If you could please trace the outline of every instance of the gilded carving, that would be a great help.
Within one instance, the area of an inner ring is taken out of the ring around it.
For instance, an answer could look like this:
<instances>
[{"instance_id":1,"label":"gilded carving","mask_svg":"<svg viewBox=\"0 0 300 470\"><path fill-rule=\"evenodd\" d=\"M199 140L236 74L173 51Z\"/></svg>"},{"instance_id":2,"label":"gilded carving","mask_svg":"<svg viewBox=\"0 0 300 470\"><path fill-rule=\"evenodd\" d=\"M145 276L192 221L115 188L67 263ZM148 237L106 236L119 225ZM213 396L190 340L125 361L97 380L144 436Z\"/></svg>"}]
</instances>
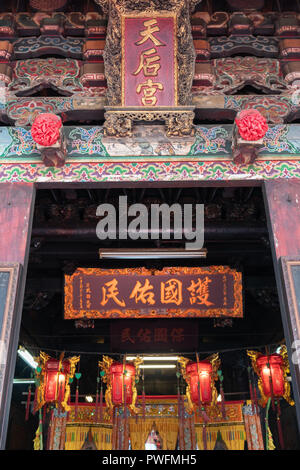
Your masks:
<instances>
[{"instance_id":1,"label":"gilded carving","mask_svg":"<svg viewBox=\"0 0 300 470\"><path fill-rule=\"evenodd\" d=\"M107 95L107 99L110 106L120 106L122 102L122 85L121 81L122 57L122 43L121 39L122 32L121 23L122 15L129 14L143 15L148 14L156 14L159 12L175 12L177 23L177 59L178 81L178 104L184 106L191 104L191 90L194 73L196 55L193 43L191 31L190 14L201 0L141 0L139 3L134 0L95 0L96 3L101 6L105 14L109 16L105 49L103 55L108 88Z\"/></svg>"}]
</instances>

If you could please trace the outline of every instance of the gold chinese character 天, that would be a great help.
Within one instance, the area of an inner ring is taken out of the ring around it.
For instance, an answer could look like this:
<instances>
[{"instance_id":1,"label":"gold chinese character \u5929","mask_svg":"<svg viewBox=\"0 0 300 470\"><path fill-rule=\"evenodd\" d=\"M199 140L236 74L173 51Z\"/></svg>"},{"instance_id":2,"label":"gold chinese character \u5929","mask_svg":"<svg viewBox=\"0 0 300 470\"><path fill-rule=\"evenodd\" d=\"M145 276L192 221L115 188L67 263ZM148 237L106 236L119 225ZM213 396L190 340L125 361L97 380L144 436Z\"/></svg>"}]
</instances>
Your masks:
<instances>
[{"instance_id":1,"label":"gold chinese character \u5929","mask_svg":"<svg viewBox=\"0 0 300 470\"><path fill-rule=\"evenodd\" d=\"M155 46L164 46L164 45L160 40L156 38L153 34L160 31L158 24L156 19L152 19L142 22L145 27L145 29L139 32L141 37L142 35L142 39L134 44L138 45L142 45L143 44L149 39L153 42Z\"/></svg>"},{"instance_id":2,"label":"gold chinese character \u5929","mask_svg":"<svg viewBox=\"0 0 300 470\"><path fill-rule=\"evenodd\" d=\"M136 91L139 95L143 91L142 104L145 106L155 106L157 102L157 98L155 94L158 90L162 91L164 89L163 85L159 82L153 82L152 79L148 79L147 81L138 85Z\"/></svg>"},{"instance_id":3,"label":"gold chinese character \u5929","mask_svg":"<svg viewBox=\"0 0 300 470\"><path fill-rule=\"evenodd\" d=\"M171 338L173 343L182 343L184 340L184 329L182 328L173 328L170 333Z\"/></svg>"},{"instance_id":4,"label":"gold chinese character \u5929","mask_svg":"<svg viewBox=\"0 0 300 470\"><path fill-rule=\"evenodd\" d=\"M161 282L161 303L174 303L179 306L182 302L182 282L176 279L171 279L165 282Z\"/></svg>"},{"instance_id":5,"label":"gold chinese character \u5929","mask_svg":"<svg viewBox=\"0 0 300 470\"><path fill-rule=\"evenodd\" d=\"M157 53L156 49L152 48L142 52L140 56L140 60L139 65L137 69L133 74L133 75L137 75L143 70L144 77L145 76L157 76L157 74L161 66L158 62L160 60L160 56ZM157 54L155 55L152 54Z\"/></svg>"},{"instance_id":6,"label":"gold chinese character \u5929","mask_svg":"<svg viewBox=\"0 0 300 470\"><path fill-rule=\"evenodd\" d=\"M149 329L145 329L141 328L137 333L137 336L140 342L143 343L150 343L151 341L151 331Z\"/></svg>"},{"instance_id":7,"label":"gold chinese character \u5929","mask_svg":"<svg viewBox=\"0 0 300 470\"><path fill-rule=\"evenodd\" d=\"M127 342L131 342L133 345L135 342L133 338L131 338L130 332L130 328L124 328L126 329L122 329L121 337L121 341L122 343Z\"/></svg>"},{"instance_id":8,"label":"gold chinese character \u5929","mask_svg":"<svg viewBox=\"0 0 300 470\"><path fill-rule=\"evenodd\" d=\"M204 280L198 278L198 282L193 281L192 279L190 287L186 289L191 293L190 298L190 303L193 304L197 303L197 304L209 306L214 304L212 302L208 301L209 294L209 283L212 281L206 276Z\"/></svg>"},{"instance_id":9,"label":"gold chinese character \u5929","mask_svg":"<svg viewBox=\"0 0 300 470\"><path fill-rule=\"evenodd\" d=\"M150 292L153 288L148 279L146 279L143 287L139 280L137 281L135 286L131 293L130 298L130 299L134 298L136 303L140 301L144 304L148 304L153 305L155 304L154 296L154 292Z\"/></svg>"},{"instance_id":10,"label":"gold chinese character \u5929","mask_svg":"<svg viewBox=\"0 0 300 470\"><path fill-rule=\"evenodd\" d=\"M163 342L167 343L168 339L168 332L167 328L155 328L154 331L154 342Z\"/></svg>"},{"instance_id":11,"label":"gold chinese character \u5929","mask_svg":"<svg viewBox=\"0 0 300 470\"><path fill-rule=\"evenodd\" d=\"M121 307L125 307L125 301L118 298L119 292L118 287L117 289L118 282L115 278L113 280L106 283L104 285L102 288L102 292L103 296L101 303L102 306L106 305L106 304L110 298L111 299Z\"/></svg>"}]
</instances>

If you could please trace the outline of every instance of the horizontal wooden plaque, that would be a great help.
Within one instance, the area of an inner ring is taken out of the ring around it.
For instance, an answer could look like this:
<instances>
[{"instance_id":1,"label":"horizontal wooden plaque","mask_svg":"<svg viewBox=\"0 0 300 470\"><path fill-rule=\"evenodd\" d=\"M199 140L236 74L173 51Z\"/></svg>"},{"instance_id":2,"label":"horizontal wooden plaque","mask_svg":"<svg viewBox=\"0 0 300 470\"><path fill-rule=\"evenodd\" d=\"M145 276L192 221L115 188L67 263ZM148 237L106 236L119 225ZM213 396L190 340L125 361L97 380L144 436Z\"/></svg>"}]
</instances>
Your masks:
<instances>
[{"instance_id":1,"label":"horizontal wooden plaque","mask_svg":"<svg viewBox=\"0 0 300 470\"><path fill-rule=\"evenodd\" d=\"M78 268L73 275L65 275L65 306L64 319L92 318L96 319L107 318L153 318L234 317L243 317L242 284L242 277L240 273L225 266L211 266L213 267L197 268L179 267L165 268L160 271L151 271L144 268L103 270L94 268Z\"/></svg>"}]
</instances>

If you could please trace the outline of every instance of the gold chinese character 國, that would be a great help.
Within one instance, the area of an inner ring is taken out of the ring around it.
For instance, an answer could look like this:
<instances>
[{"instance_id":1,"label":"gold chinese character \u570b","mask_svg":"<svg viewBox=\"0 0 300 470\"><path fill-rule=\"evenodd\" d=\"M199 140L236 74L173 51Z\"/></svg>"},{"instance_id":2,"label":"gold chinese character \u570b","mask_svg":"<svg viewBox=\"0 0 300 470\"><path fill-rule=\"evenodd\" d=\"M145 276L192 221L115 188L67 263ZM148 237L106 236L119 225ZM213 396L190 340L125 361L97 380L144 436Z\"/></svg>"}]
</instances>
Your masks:
<instances>
[{"instance_id":1,"label":"gold chinese character \u570b","mask_svg":"<svg viewBox=\"0 0 300 470\"><path fill-rule=\"evenodd\" d=\"M161 66L159 63L156 63L160 60L160 56L157 53L156 49L152 48L142 52L140 56L140 60L139 65L137 69L133 74L133 75L137 75L143 70L144 77L145 76L157 76L157 74ZM155 55L153 57L153 54L157 54Z\"/></svg>"},{"instance_id":2,"label":"gold chinese character \u570b","mask_svg":"<svg viewBox=\"0 0 300 470\"><path fill-rule=\"evenodd\" d=\"M148 79L147 81L138 85L136 91L139 95L143 91L142 104L145 106L155 106L157 102L157 98L155 95L158 89L162 91L164 88L162 84L158 82L153 82L152 79Z\"/></svg>"},{"instance_id":3,"label":"gold chinese character \u570b","mask_svg":"<svg viewBox=\"0 0 300 470\"><path fill-rule=\"evenodd\" d=\"M118 283L117 279L113 279L113 280L106 283L104 285L102 288L102 292L103 296L101 303L102 306L106 305L106 304L110 298L111 299L121 307L125 307L125 301L123 300L118 299L119 291L117 287Z\"/></svg>"},{"instance_id":4,"label":"gold chinese character \u570b","mask_svg":"<svg viewBox=\"0 0 300 470\"><path fill-rule=\"evenodd\" d=\"M206 276L204 280L202 280L198 278L198 282L194 282L194 280L191 281L190 287L186 289L191 293L190 299L190 303L193 304L197 303L197 304L209 306L214 304L212 302L208 301L209 294L209 283L212 281Z\"/></svg>"},{"instance_id":5,"label":"gold chinese character \u570b","mask_svg":"<svg viewBox=\"0 0 300 470\"><path fill-rule=\"evenodd\" d=\"M130 298L130 299L134 298L136 303L140 301L144 304L148 304L153 305L155 304L154 296L154 292L150 292L153 288L148 279L146 279L143 287L139 281L137 281L135 286L131 293Z\"/></svg>"},{"instance_id":6,"label":"gold chinese character \u570b","mask_svg":"<svg viewBox=\"0 0 300 470\"><path fill-rule=\"evenodd\" d=\"M168 341L168 332L167 328L155 328L154 331L154 341L155 343L159 342L163 342L167 343Z\"/></svg>"},{"instance_id":7,"label":"gold chinese character \u570b","mask_svg":"<svg viewBox=\"0 0 300 470\"><path fill-rule=\"evenodd\" d=\"M142 36L142 39L134 44L138 45L142 45L143 44L149 39L153 42L155 46L162 46L166 45L164 44L152 34L160 31L158 24L156 19L151 19L143 22L144 27L145 25L145 30L140 31L140 36Z\"/></svg>"},{"instance_id":8,"label":"gold chinese character \u570b","mask_svg":"<svg viewBox=\"0 0 300 470\"><path fill-rule=\"evenodd\" d=\"M161 282L161 303L174 303L179 306L182 302L182 282L176 279L171 279L165 282Z\"/></svg>"}]
</instances>

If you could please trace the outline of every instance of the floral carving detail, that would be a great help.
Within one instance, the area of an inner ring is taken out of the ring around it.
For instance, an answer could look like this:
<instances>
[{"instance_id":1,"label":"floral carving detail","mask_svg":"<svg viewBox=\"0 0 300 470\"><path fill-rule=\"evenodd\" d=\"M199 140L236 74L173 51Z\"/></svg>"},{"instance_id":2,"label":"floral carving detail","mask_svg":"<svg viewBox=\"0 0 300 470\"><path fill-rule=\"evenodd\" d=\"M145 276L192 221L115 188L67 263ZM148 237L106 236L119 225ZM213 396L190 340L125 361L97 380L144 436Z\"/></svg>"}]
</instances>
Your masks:
<instances>
[{"instance_id":1,"label":"floral carving detail","mask_svg":"<svg viewBox=\"0 0 300 470\"><path fill-rule=\"evenodd\" d=\"M60 136L60 129L62 126L62 122L60 117L54 114L50 113L41 113L34 121L31 130L31 134L34 141L38 144L42 146L48 147L55 144L58 140Z\"/></svg>"},{"instance_id":2,"label":"floral carving detail","mask_svg":"<svg viewBox=\"0 0 300 470\"><path fill-rule=\"evenodd\" d=\"M250 141L256 141L262 139L266 133L268 129L268 125L264 116L258 111L254 109L247 109L249 110L244 110L240 112L238 116L235 120L235 122L238 128L240 136L245 140Z\"/></svg>"}]
</instances>

